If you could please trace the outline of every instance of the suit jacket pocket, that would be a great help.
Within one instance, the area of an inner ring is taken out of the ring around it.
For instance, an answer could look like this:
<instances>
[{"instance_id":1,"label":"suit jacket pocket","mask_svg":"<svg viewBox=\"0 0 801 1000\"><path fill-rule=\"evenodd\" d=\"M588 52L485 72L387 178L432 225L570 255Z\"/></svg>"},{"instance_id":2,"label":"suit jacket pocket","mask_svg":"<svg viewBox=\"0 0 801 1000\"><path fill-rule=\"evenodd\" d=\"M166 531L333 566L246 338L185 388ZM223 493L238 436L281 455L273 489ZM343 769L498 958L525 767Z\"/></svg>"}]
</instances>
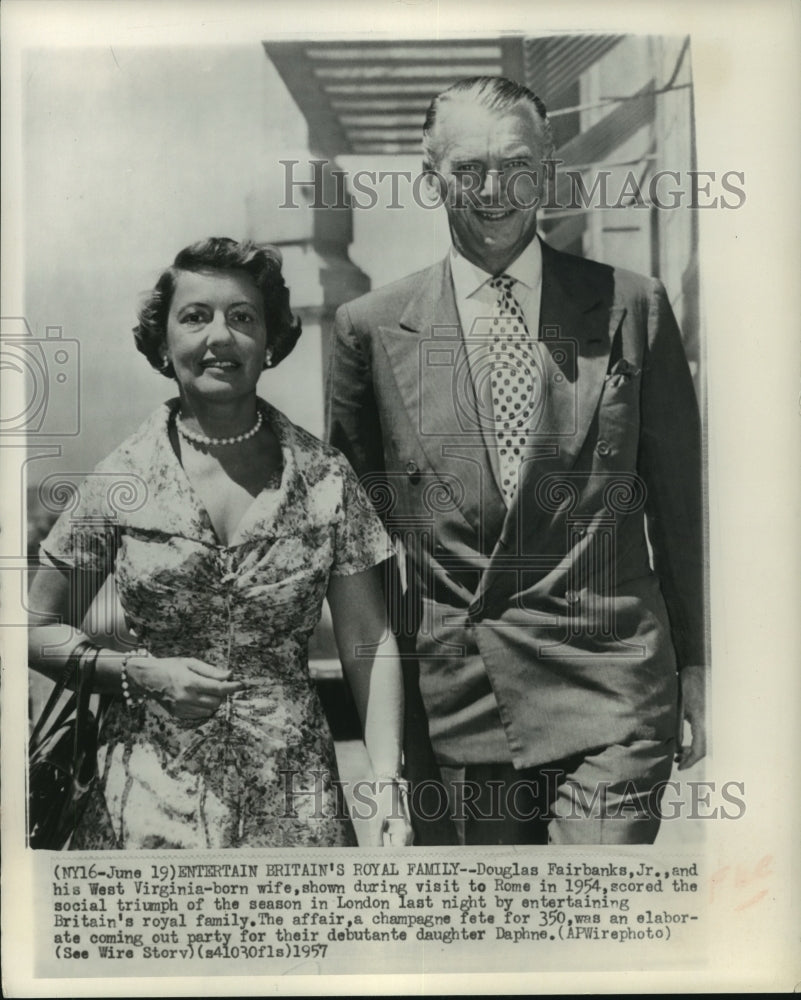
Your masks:
<instances>
[{"instance_id":1,"label":"suit jacket pocket","mask_svg":"<svg viewBox=\"0 0 801 1000\"><path fill-rule=\"evenodd\" d=\"M612 402L619 398L627 398L632 395L638 396L642 377L642 371L631 367L622 371L613 370L605 377L601 400L601 406L607 401Z\"/></svg>"},{"instance_id":2,"label":"suit jacket pocket","mask_svg":"<svg viewBox=\"0 0 801 1000\"><path fill-rule=\"evenodd\" d=\"M640 405L641 371L607 376L600 400L598 414L598 439L610 445L614 454L621 463L627 467L632 467L636 461L640 422Z\"/></svg>"}]
</instances>

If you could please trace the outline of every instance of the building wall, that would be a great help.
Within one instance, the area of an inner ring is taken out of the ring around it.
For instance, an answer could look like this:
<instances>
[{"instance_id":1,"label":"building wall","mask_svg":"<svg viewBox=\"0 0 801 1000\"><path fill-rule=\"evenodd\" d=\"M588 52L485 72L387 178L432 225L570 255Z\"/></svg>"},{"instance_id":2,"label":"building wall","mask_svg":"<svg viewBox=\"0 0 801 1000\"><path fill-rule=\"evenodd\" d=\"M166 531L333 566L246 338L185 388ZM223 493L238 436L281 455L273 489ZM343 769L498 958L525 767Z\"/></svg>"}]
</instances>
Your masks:
<instances>
[{"instance_id":1,"label":"building wall","mask_svg":"<svg viewBox=\"0 0 801 1000\"><path fill-rule=\"evenodd\" d=\"M627 180L631 175L638 179L645 176L650 169L648 157L654 139L652 126L648 123L611 153L608 162L621 165L608 167L609 174L605 202L613 207L603 207L587 212L587 222L583 242L583 252L588 257L643 273L649 273L652 267L651 228L648 209L635 205L624 207L620 204L630 199L624 196ZM582 105L597 105L611 97L631 95L644 87L653 75L652 46L650 38L630 37L624 39L580 77L580 100ZM603 119L616 105L589 107L580 113L581 131L585 130ZM597 168L593 166L583 171L588 190L594 182Z\"/></svg>"},{"instance_id":2,"label":"building wall","mask_svg":"<svg viewBox=\"0 0 801 1000\"><path fill-rule=\"evenodd\" d=\"M651 83L656 91L673 88L656 95L654 119L614 151L612 161L625 164L611 169L609 183L610 200L614 203L630 171L635 174L646 197L650 181L658 171L678 172L680 179L666 178L660 181L656 192L664 208L618 207L588 212L583 247L586 256L661 277L680 325L693 373L698 378L698 318L699 304L696 211L689 207L690 186L689 173L695 166L693 138L691 52L684 51L685 37L628 36L581 76L581 103L595 103L606 97L631 95ZM596 108L582 112L582 130L592 126L606 114L608 109ZM672 191L681 191L682 199L674 208ZM588 187L594 170L586 171Z\"/></svg>"}]
</instances>

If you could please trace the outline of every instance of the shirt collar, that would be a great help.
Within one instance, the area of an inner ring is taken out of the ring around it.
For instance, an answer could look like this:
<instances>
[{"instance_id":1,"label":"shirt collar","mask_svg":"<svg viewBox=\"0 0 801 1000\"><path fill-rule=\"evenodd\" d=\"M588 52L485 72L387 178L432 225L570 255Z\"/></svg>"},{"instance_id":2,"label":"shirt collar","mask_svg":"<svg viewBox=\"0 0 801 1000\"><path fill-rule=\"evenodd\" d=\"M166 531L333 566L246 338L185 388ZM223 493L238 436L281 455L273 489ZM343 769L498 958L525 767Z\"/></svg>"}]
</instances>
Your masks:
<instances>
[{"instance_id":1,"label":"shirt collar","mask_svg":"<svg viewBox=\"0 0 801 1000\"><path fill-rule=\"evenodd\" d=\"M452 245L451 250L451 269L457 301L468 299L492 279L492 275L466 259ZM535 237L515 260L506 268L505 273L530 290L539 289L542 277L542 252L539 237Z\"/></svg>"}]
</instances>

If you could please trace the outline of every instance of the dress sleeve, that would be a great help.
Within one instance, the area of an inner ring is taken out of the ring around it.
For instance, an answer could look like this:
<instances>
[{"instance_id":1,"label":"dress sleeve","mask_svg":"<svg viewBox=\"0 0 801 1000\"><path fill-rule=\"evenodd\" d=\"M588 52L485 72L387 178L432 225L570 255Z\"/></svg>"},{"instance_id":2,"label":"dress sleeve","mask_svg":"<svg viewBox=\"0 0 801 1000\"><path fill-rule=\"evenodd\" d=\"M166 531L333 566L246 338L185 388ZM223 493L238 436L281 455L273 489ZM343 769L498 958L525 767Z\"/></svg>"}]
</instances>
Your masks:
<instances>
[{"instance_id":1,"label":"dress sleeve","mask_svg":"<svg viewBox=\"0 0 801 1000\"><path fill-rule=\"evenodd\" d=\"M338 457L341 472L342 492L335 529L335 543L334 558L331 570L332 575L345 576L361 572L381 563L395 555L392 544L366 493L358 481L356 475L344 456Z\"/></svg>"},{"instance_id":2,"label":"dress sleeve","mask_svg":"<svg viewBox=\"0 0 801 1000\"><path fill-rule=\"evenodd\" d=\"M81 570L108 576L113 570L119 543L119 526L108 497L109 487L113 485L113 478L96 471L89 476L77 487L65 481L60 490L67 496L67 505L39 547L40 560L44 565Z\"/></svg>"}]
</instances>

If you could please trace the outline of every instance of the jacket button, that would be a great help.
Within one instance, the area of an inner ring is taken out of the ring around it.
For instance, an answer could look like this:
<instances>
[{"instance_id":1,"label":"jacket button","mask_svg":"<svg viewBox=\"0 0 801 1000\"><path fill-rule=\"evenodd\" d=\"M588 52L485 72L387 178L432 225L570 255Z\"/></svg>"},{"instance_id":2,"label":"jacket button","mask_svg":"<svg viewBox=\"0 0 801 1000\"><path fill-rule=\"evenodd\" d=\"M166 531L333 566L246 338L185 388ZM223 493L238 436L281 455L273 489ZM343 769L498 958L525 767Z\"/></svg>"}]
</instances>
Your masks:
<instances>
[{"instance_id":1,"label":"jacket button","mask_svg":"<svg viewBox=\"0 0 801 1000\"><path fill-rule=\"evenodd\" d=\"M576 591L572 590L568 590L565 594L565 599L568 604L574 605L579 602L579 595Z\"/></svg>"},{"instance_id":2,"label":"jacket button","mask_svg":"<svg viewBox=\"0 0 801 1000\"><path fill-rule=\"evenodd\" d=\"M421 480L421 474L418 466L412 460L406 463L406 470L410 483L416 485Z\"/></svg>"},{"instance_id":3,"label":"jacket button","mask_svg":"<svg viewBox=\"0 0 801 1000\"><path fill-rule=\"evenodd\" d=\"M598 455L603 456L608 456L612 450L610 445L607 441L603 440L599 440L596 445L596 451Z\"/></svg>"}]
</instances>

